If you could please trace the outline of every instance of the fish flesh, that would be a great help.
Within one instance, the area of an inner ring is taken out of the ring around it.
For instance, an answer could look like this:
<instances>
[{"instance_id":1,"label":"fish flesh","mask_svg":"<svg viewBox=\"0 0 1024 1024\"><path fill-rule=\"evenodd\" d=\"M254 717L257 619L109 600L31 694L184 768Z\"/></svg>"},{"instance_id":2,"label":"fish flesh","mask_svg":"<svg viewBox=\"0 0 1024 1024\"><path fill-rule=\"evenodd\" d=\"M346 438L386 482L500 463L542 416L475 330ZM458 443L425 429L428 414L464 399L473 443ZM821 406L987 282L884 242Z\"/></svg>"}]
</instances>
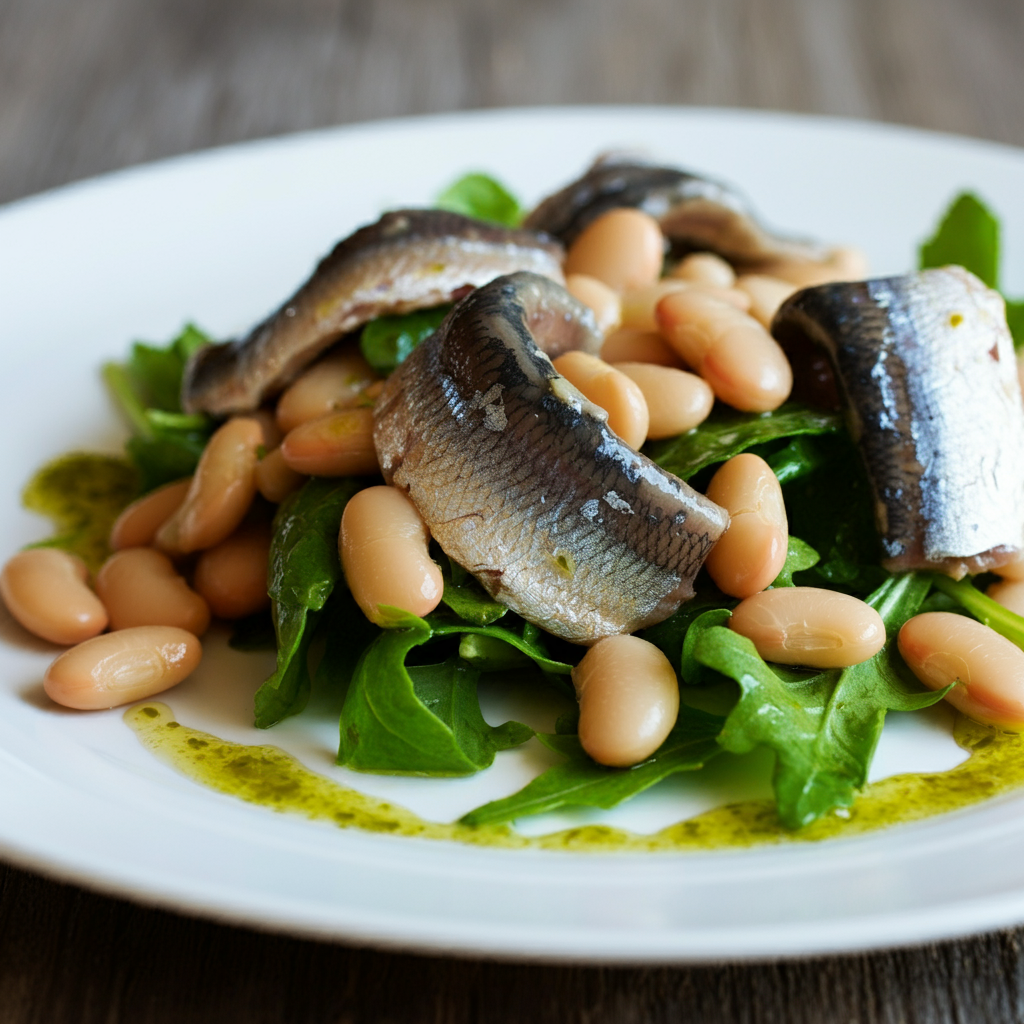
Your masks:
<instances>
[{"instance_id":1,"label":"fish flesh","mask_svg":"<svg viewBox=\"0 0 1024 1024\"><path fill-rule=\"evenodd\" d=\"M664 619L693 594L692 580L729 520L728 513L625 444L607 426L607 415L554 370L550 358L573 348L596 352L602 340L592 313L552 281L526 272L492 281L460 302L441 325L389 378L375 408L375 444L385 480L407 492L442 550L476 577L492 597L553 634L579 644L634 631Z\"/></svg>"},{"instance_id":2,"label":"fish flesh","mask_svg":"<svg viewBox=\"0 0 1024 1024\"><path fill-rule=\"evenodd\" d=\"M532 231L507 229L442 210L399 210L385 214L377 223L361 228L338 244L319 264L309 280L275 312L239 340L205 347L192 356L183 377L182 406L188 412L206 412L219 417L253 410L265 400L284 389L307 365L344 335L383 315L404 313L448 303L495 277L526 269L561 282L564 251L557 241Z\"/></svg>"},{"instance_id":3,"label":"fish flesh","mask_svg":"<svg viewBox=\"0 0 1024 1024\"><path fill-rule=\"evenodd\" d=\"M579 179L543 201L526 219L523 226L550 234L569 246L594 219L613 209L625 207L640 208L658 220L667 239L671 242L674 256L682 256L691 251L713 251L744 270L764 270L781 261L823 261L828 252L814 244L775 235L761 226L739 194L724 184L684 170L647 164L628 157L602 157Z\"/></svg>"},{"instance_id":4,"label":"fish flesh","mask_svg":"<svg viewBox=\"0 0 1024 1024\"><path fill-rule=\"evenodd\" d=\"M772 324L772 333L787 350L809 340L829 356L850 432L863 455L874 494L877 523L889 571L933 569L959 578L1003 565L1016 557L1024 544L1024 410L1003 298L962 267L951 266L908 275L804 289L783 303Z\"/></svg>"}]
</instances>

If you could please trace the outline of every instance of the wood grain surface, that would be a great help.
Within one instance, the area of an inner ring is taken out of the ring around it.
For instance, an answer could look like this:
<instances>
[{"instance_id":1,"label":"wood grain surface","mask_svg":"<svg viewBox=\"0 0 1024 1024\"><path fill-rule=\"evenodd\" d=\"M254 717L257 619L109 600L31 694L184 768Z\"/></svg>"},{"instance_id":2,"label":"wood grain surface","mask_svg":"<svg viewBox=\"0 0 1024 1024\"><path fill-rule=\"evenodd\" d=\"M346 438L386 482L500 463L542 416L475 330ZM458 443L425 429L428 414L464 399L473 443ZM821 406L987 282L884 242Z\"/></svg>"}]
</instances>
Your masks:
<instances>
[{"instance_id":1,"label":"wood grain surface","mask_svg":"<svg viewBox=\"0 0 1024 1024\"><path fill-rule=\"evenodd\" d=\"M249 138L388 116L505 105L624 102L764 107L873 118L1024 144L1024 3L1015 0L389 0L0 0L0 202L129 164ZM139 907L0 865L0 1024L262 1022L613 1024L809 1022L1024 1022L1024 931L1001 933L919 949L769 964L645 970L515 965L392 954L272 936Z\"/></svg>"}]
</instances>

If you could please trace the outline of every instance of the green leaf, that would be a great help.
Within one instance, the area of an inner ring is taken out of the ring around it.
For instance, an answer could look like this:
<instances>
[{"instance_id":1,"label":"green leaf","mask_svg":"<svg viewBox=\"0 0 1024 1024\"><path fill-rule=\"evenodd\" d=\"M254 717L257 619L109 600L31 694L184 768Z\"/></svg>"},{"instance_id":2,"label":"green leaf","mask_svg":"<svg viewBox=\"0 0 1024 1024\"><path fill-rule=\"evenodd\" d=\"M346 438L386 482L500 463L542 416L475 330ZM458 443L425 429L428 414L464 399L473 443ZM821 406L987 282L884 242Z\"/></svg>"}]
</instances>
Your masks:
<instances>
[{"instance_id":1,"label":"green leaf","mask_svg":"<svg viewBox=\"0 0 1024 1024\"><path fill-rule=\"evenodd\" d=\"M384 631L363 654L356 669L342 710L338 762L355 770L392 774L444 776L467 775L490 765L497 751L525 742L533 733L527 726L512 721L492 728L481 715L476 690L479 671L455 656L440 664L406 667L408 652L430 640L433 632L429 622L394 609L395 628Z\"/></svg>"},{"instance_id":2,"label":"green leaf","mask_svg":"<svg viewBox=\"0 0 1024 1024\"><path fill-rule=\"evenodd\" d=\"M114 522L119 514L139 493L139 475L133 466L121 458L95 453L70 453L48 463L36 472L23 491L22 498L25 508L49 518L57 532L56 536L29 546L34 547L54 547L69 551L80 556L95 573L110 554L108 539Z\"/></svg>"},{"instance_id":3,"label":"green leaf","mask_svg":"<svg viewBox=\"0 0 1024 1024\"><path fill-rule=\"evenodd\" d=\"M517 227L523 219L523 212L514 196L494 178L482 173L469 173L459 179L441 193L436 200L436 207L478 219L510 227Z\"/></svg>"},{"instance_id":4,"label":"green leaf","mask_svg":"<svg viewBox=\"0 0 1024 1024\"><path fill-rule=\"evenodd\" d=\"M541 743L567 759L565 763L550 768L513 795L478 807L460 819L466 825L496 824L567 807L589 806L607 809L627 800L672 774L699 769L721 750L715 738L725 721L721 718L682 704L676 725L660 748L648 760L629 768L610 768L596 763L585 753L576 735L537 734Z\"/></svg>"},{"instance_id":5,"label":"green leaf","mask_svg":"<svg viewBox=\"0 0 1024 1024\"><path fill-rule=\"evenodd\" d=\"M508 611L507 607L493 600L471 574L451 559L445 558L441 565L444 586L442 602L462 619L475 625L488 625L503 617Z\"/></svg>"},{"instance_id":6,"label":"green leaf","mask_svg":"<svg viewBox=\"0 0 1024 1024\"><path fill-rule=\"evenodd\" d=\"M341 576L341 568L337 550L337 539L342 513L349 499L361 487L361 482L351 478L313 478L282 504L275 518L268 570L268 589L273 602L274 623L277 636L277 668L255 694L255 721L258 728L269 728L287 716L300 712L307 702L311 685L308 664L308 653L316 620L309 614L322 610Z\"/></svg>"},{"instance_id":7,"label":"green leaf","mask_svg":"<svg viewBox=\"0 0 1024 1024\"><path fill-rule=\"evenodd\" d=\"M638 635L659 648L675 667L681 664L685 639L692 623L709 610L726 610L724 618L728 619L730 611L739 601L722 593L708 581L705 573L698 581L699 589L693 598L681 605L673 615L659 623L642 631Z\"/></svg>"},{"instance_id":8,"label":"green leaf","mask_svg":"<svg viewBox=\"0 0 1024 1024\"><path fill-rule=\"evenodd\" d=\"M1000 234L999 222L987 207L972 193L962 193L953 201L932 237L920 246L919 267L923 269L952 265L960 265L973 273L991 288L997 288L999 280Z\"/></svg>"},{"instance_id":9,"label":"green leaf","mask_svg":"<svg viewBox=\"0 0 1024 1024\"><path fill-rule=\"evenodd\" d=\"M811 568L819 562L820 556L812 547L797 537L789 536L788 543L787 556L783 567L778 576L773 583L772 587L793 587L793 573Z\"/></svg>"},{"instance_id":10,"label":"green leaf","mask_svg":"<svg viewBox=\"0 0 1024 1024\"><path fill-rule=\"evenodd\" d=\"M1018 615L975 588L969 579L956 581L940 573L933 573L930 580L938 590L969 612L973 617L1024 649L1024 618Z\"/></svg>"},{"instance_id":11,"label":"green leaf","mask_svg":"<svg viewBox=\"0 0 1024 1024\"><path fill-rule=\"evenodd\" d=\"M834 809L851 806L857 789L864 786L887 710L917 710L935 703L946 693L923 691L907 670L894 641L901 625L917 611L931 584L926 574L913 573L891 577L866 600L881 615L887 631L887 643L877 655L859 665L802 676L764 663L751 642L722 625L726 612L710 611L693 625L684 652L683 675L701 682L709 670L733 679L740 687L741 697L727 718L718 742L727 750L742 754L762 745L773 749L777 759L773 782L780 819L790 828L801 828Z\"/></svg>"},{"instance_id":12,"label":"green leaf","mask_svg":"<svg viewBox=\"0 0 1024 1024\"><path fill-rule=\"evenodd\" d=\"M781 486L803 478L822 466L827 462L827 454L813 436L804 435L796 437L783 448L766 456L766 460Z\"/></svg>"},{"instance_id":13,"label":"green leaf","mask_svg":"<svg viewBox=\"0 0 1024 1024\"><path fill-rule=\"evenodd\" d=\"M810 545L820 556L820 562L807 569L799 571L798 585L826 587L864 596L876 589L888 575L880 566L882 554L874 516L874 502L859 453L845 434L821 439L819 443L827 456L827 463L817 470L785 486L783 490L791 533Z\"/></svg>"},{"instance_id":14,"label":"green leaf","mask_svg":"<svg viewBox=\"0 0 1024 1024\"><path fill-rule=\"evenodd\" d=\"M774 412L759 414L740 413L719 405L701 425L685 434L645 446L645 451L658 465L685 480L707 466L724 461L758 444L798 435L835 433L843 430L839 415L812 409L791 401Z\"/></svg>"},{"instance_id":15,"label":"green leaf","mask_svg":"<svg viewBox=\"0 0 1024 1024\"><path fill-rule=\"evenodd\" d=\"M1024 301L1014 301L1006 299L1006 314L1007 322L1013 341L1015 350L1019 353L1024 347Z\"/></svg>"},{"instance_id":16,"label":"green leaf","mask_svg":"<svg viewBox=\"0 0 1024 1024\"><path fill-rule=\"evenodd\" d=\"M103 369L104 380L132 430L133 436L126 445L127 455L139 470L143 492L191 474L214 428L213 420L202 414L183 414L180 405L181 382L185 364L192 353L209 342L209 338L195 327L188 324L177 338L163 348L135 342L126 363L107 363Z\"/></svg>"},{"instance_id":17,"label":"green leaf","mask_svg":"<svg viewBox=\"0 0 1024 1024\"><path fill-rule=\"evenodd\" d=\"M459 657L482 672L507 671L530 667L534 664L529 656L507 642L491 636L469 633L462 635L459 646Z\"/></svg>"},{"instance_id":18,"label":"green leaf","mask_svg":"<svg viewBox=\"0 0 1024 1024\"><path fill-rule=\"evenodd\" d=\"M411 354L415 347L434 333L450 309L450 304L401 315L380 317L367 323L360 336L360 348L365 359L379 374L388 375Z\"/></svg>"},{"instance_id":19,"label":"green leaf","mask_svg":"<svg viewBox=\"0 0 1024 1024\"><path fill-rule=\"evenodd\" d=\"M317 630L317 636L324 638L324 651L314 675L314 687L343 694L346 691L362 653L382 632L381 628L367 619L358 606L347 587L336 587L326 604L322 618Z\"/></svg>"}]
</instances>

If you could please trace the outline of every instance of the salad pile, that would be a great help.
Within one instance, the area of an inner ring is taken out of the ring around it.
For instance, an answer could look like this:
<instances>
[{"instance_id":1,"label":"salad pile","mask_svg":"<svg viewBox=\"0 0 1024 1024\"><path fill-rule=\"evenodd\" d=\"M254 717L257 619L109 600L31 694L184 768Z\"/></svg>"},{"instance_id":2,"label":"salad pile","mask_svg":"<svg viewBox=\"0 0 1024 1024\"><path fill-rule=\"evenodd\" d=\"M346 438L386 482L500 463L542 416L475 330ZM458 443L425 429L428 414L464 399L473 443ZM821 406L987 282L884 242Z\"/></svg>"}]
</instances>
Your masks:
<instances>
[{"instance_id":1,"label":"salad pile","mask_svg":"<svg viewBox=\"0 0 1024 1024\"><path fill-rule=\"evenodd\" d=\"M580 744L571 673L586 649L547 633L492 598L468 572L435 546L430 550L444 577L441 605L423 618L393 608L382 625L367 620L346 584L338 552L339 524L351 496L380 480L374 476L311 477L276 507L258 498L247 521L272 523L268 576L270 608L234 621L231 645L240 650L276 649L277 668L255 693L255 723L264 730L304 710L314 687L343 694L337 763L358 771L429 776L464 776L491 766L496 753L535 738L562 759L518 792L476 808L462 819L466 825L492 825L570 806L610 808L675 773L697 771L716 757L767 747L776 756L773 784L779 820L794 830L853 804L867 777L887 712L928 708L948 692L924 689L907 667L894 640L902 625L921 611L952 611L974 617L1024 648L1024 619L985 595L986 574L957 581L940 573L886 571L869 482L841 414L791 400L772 412L740 412L719 404L701 425L676 437L647 442L642 451L658 465L703 493L716 468L741 452L763 457L782 486L790 533L785 563L772 587L821 587L861 598L881 615L888 639L876 656L847 668L812 670L767 663L749 640L726 626L737 600L719 591L705 571L696 576L694 597L639 635L660 649L678 672L681 696L678 720L653 755L630 768L609 768L592 760ZM182 379L191 356L212 340L191 324L166 347L136 343L125 362L106 365L103 376L132 430L123 460L73 455L44 468L25 493L28 506L51 512L43 496L62 490L66 497L60 535L43 543L78 553L94 570L104 561L110 522L131 500L191 474L218 423L210 414L182 410ZM999 223L978 199L965 193L955 201L920 254L920 268L961 265L994 289L999 281ZM550 687L564 695L566 711L545 734L512 720L492 727L482 715L476 689L483 675L500 672L523 686ZM382 376L390 373L439 327L449 305L376 318L360 328L359 343L364 359ZM438 199L441 207L488 222L517 227L524 212L500 183L476 173L457 182ZM1017 350L1024 344L1024 303L1006 302L1007 319ZM89 465L90 484L83 487L80 468Z\"/></svg>"}]
</instances>

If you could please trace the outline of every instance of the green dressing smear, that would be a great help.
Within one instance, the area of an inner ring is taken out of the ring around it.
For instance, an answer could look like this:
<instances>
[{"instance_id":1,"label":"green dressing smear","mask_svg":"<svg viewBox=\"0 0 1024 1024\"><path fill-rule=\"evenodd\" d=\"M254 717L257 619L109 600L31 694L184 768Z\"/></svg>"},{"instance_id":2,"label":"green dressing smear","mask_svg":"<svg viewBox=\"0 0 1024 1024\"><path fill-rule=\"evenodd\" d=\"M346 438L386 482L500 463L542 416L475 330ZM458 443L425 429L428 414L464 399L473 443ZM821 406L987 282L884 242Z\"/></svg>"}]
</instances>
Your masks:
<instances>
[{"instance_id":1,"label":"green dressing smear","mask_svg":"<svg viewBox=\"0 0 1024 1024\"><path fill-rule=\"evenodd\" d=\"M93 572L97 571L110 553L108 538L116 517L139 494L139 479L135 468L123 458L95 453L70 453L43 466L31 479L22 494L25 507L50 519L58 534L32 547L59 547L81 557Z\"/></svg>"},{"instance_id":2,"label":"green dressing smear","mask_svg":"<svg viewBox=\"0 0 1024 1024\"><path fill-rule=\"evenodd\" d=\"M507 826L474 826L430 822L403 808L348 788L312 771L280 749L269 745L251 746L229 742L178 723L167 705L152 701L130 708L123 717L149 751L193 781L225 794L281 812L371 832L508 848L620 853L696 851L795 841L813 841L862 834L895 824L915 821L977 803L1024 785L1024 737L983 726L958 714L954 730L955 741L972 755L965 763L947 772L895 776L866 786L847 816L830 815L795 833L780 825L772 800L748 801L720 807L646 836L603 825L588 825L536 837L524 837Z\"/></svg>"}]
</instances>

